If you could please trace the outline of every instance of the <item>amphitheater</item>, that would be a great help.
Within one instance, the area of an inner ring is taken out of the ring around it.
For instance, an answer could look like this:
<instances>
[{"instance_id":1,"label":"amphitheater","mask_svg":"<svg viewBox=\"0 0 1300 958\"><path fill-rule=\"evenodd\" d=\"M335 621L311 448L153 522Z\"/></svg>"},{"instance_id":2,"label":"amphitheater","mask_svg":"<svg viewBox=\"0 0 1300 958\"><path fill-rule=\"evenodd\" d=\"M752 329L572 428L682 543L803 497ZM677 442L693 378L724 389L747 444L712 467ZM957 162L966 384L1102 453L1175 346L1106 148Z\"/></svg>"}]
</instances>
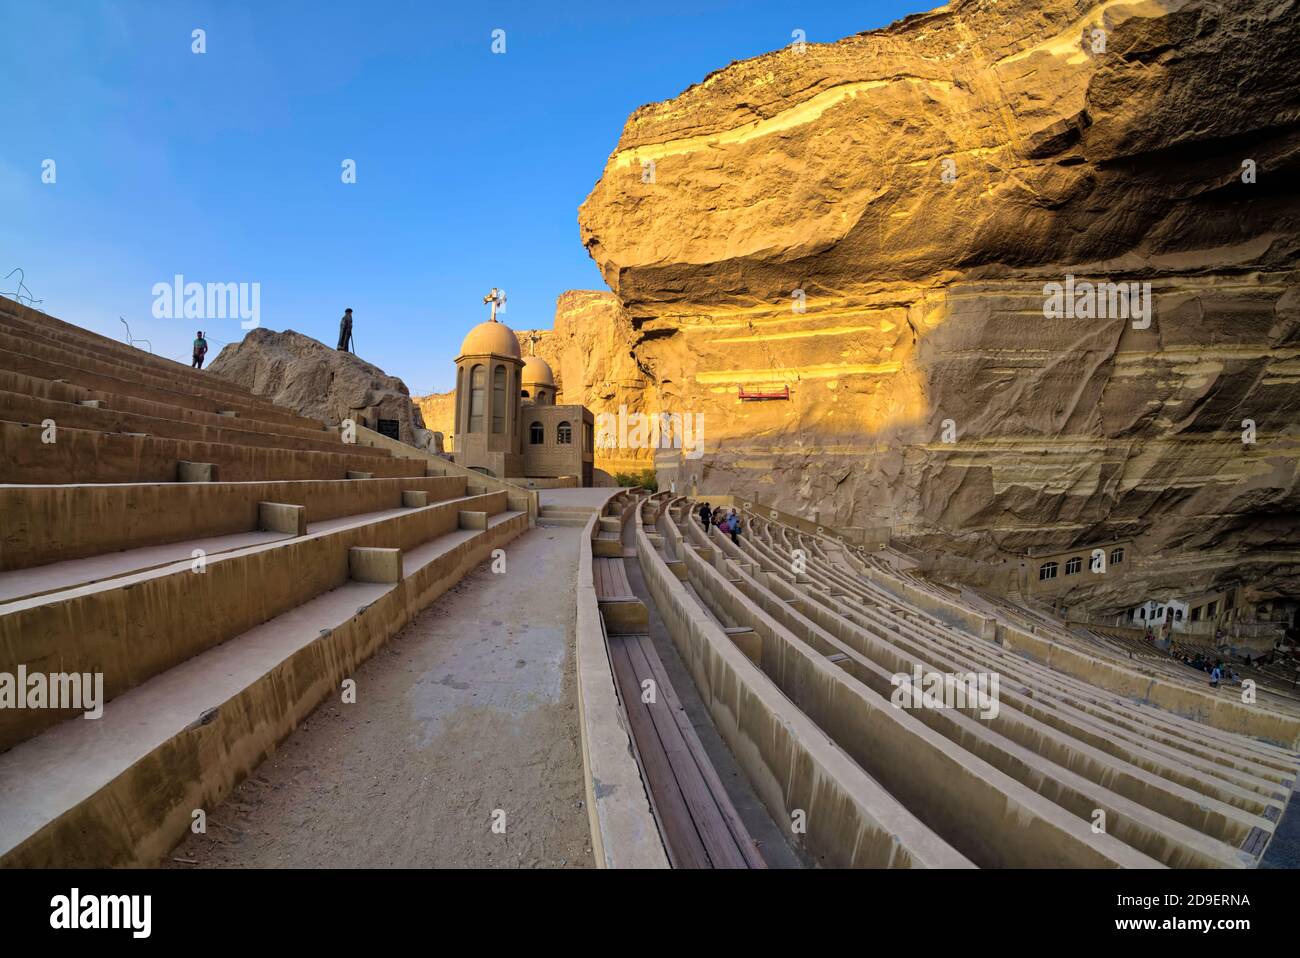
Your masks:
<instances>
[{"instance_id":1,"label":"amphitheater","mask_svg":"<svg viewBox=\"0 0 1300 958\"><path fill-rule=\"evenodd\" d=\"M277 756L373 656L423 615L447 615L448 592L466 588L518 620L535 608L523 581L572 613L550 652L573 665L574 703L569 719L581 766L580 800L569 803L596 866L637 868L892 867L1253 868L1265 854L1294 788L1300 745L1300 699L1261 673L1253 702L1235 687L1210 688L1185 668L1080 631L1005 598L927 581L904 551L850 544L803 519L740 497L708 496L745 516L738 543L698 522L691 497L632 488L525 490L359 427L353 443L337 427L307 420L214 376L147 354L7 300L0 300L0 516L0 674L103 674L103 717L86 722L77 708L0 709L0 864L9 867L158 865L191 833L196 809L213 810ZM978 698L944 707L899 705L898 676L996 676L996 709ZM532 556L526 573L474 574L495 555ZM494 762L490 747L459 757L458 777L471 779Z\"/></svg>"}]
</instances>

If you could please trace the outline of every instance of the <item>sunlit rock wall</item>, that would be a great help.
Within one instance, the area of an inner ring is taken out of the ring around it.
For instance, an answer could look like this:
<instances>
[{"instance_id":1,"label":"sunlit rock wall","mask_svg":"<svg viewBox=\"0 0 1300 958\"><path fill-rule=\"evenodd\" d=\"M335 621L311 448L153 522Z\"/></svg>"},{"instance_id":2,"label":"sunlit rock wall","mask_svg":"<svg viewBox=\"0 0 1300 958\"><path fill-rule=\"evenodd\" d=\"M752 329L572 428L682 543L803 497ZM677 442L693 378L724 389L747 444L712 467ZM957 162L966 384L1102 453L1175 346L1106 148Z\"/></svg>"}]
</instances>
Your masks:
<instances>
[{"instance_id":1,"label":"sunlit rock wall","mask_svg":"<svg viewBox=\"0 0 1300 958\"><path fill-rule=\"evenodd\" d=\"M642 379L587 398L595 411L623 399L648 409L704 413L708 454L685 468L704 491L734 491L842 527L890 526L897 536L956 558L986 562L989 576L1030 547L1065 547L1135 536L1145 575L1090 583L1079 597L1119 603L1229 575L1267 575L1289 590L1300 503L1296 474L1300 420L1300 297L1297 291L1300 153L1300 10L1294 0L1214 2L959 2L879 31L733 63L676 97L635 111L579 216L582 238L618 301L599 315L626 317L627 331L580 333L611 352L561 361L564 377L611 362L630 336L630 362ZM1086 281L1150 283L1150 320L1109 315L1044 316L1045 284ZM786 387L790 401L740 402L738 390ZM1243 419L1254 423L1253 443L1243 442Z\"/></svg>"}]
</instances>

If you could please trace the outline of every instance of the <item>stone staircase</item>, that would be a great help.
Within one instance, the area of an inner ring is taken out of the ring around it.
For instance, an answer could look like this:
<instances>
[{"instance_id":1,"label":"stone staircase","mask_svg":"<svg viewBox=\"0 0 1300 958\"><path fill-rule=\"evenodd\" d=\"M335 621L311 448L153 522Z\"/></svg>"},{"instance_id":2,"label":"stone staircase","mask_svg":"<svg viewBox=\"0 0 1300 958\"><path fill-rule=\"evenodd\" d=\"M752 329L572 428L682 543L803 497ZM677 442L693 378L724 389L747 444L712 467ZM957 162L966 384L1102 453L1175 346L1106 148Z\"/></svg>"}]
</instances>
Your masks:
<instances>
[{"instance_id":1,"label":"stone staircase","mask_svg":"<svg viewBox=\"0 0 1300 958\"><path fill-rule=\"evenodd\" d=\"M527 501L458 474L438 474L429 462L343 442L340 434L205 373L133 349L11 302L0 299L0 593L0 676L92 676L102 683L102 717L85 720L86 707L0 707L0 866L89 867L156 863L185 833L199 810L212 807L374 651L463 575L528 527Z\"/></svg>"}]
</instances>

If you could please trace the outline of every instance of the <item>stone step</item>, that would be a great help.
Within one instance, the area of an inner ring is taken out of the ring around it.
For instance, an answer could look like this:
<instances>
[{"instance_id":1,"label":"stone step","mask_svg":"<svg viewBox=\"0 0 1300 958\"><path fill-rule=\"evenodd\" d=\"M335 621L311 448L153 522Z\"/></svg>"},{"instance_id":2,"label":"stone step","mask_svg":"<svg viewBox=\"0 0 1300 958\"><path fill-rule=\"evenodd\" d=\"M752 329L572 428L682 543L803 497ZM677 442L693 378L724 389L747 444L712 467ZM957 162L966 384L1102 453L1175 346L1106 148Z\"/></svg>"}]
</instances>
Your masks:
<instances>
[{"instance_id":1,"label":"stone step","mask_svg":"<svg viewBox=\"0 0 1300 958\"><path fill-rule=\"evenodd\" d=\"M0 867L64 867L154 866L190 829L193 809L211 810L325 698L336 695L357 666L470 569L527 528L527 514L517 512L482 531L455 530L404 552L400 582L368 583L348 580L148 679L107 704L100 719L69 718L0 755Z\"/></svg>"},{"instance_id":2,"label":"stone step","mask_svg":"<svg viewBox=\"0 0 1300 958\"><path fill-rule=\"evenodd\" d=\"M221 481L250 481L343 478L349 469L359 469L380 476L424 476L426 467L422 461L391 458L386 459L349 452L325 452L266 448L141 436L56 426L52 443L43 439L47 431L38 424L24 424L0 420L0 483L56 483L177 481L177 462L187 461L217 464Z\"/></svg>"},{"instance_id":3,"label":"stone step","mask_svg":"<svg viewBox=\"0 0 1300 958\"><path fill-rule=\"evenodd\" d=\"M103 672L108 701L192 657L346 582L348 574L348 550L355 546L409 550L459 529L462 510L502 513L506 504L504 492L479 497L454 499L419 509L401 508L325 521L309 534L240 548L196 560L191 558L139 572L6 603L0 607L0 673L16 674L18 667L58 662L58 672ZM0 749L15 745L68 715L55 709L26 710L0 709Z\"/></svg>"},{"instance_id":4,"label":"stone step","mask_svg":"<svg viewBox=\"0 0 1300 958\"><path fill-rule=\"evenodd\" d=\"M279 434L252 420L223 418L225 424L218 427L119 411L108 407L100 400L86 400L77 404L25 396L0 389L0 420L38 424L50 418L59 426L114 433L136 432L163 438L237 445L328 452L383 459L391 458L387 450L343 444L336 433L320 431L309 437Z\"/></svg>"},{"instance_id":5,"label":"stone step","mask_svg":"<svg viewBox=\"0 0 1300 958\"><path fill-rule=\"evenodd\" d=\"M0 551L0 579L14 570L44 567L32 571L39 577L52 570L51 565L184 541L238 535L258 530L260 502L276 502L303 506L309 523L400 507L406 492L422 492L430 503L463 496L464 480L459 477L416 477L357 480L340 479L225 483L148 483L0 486L0 524L5 530L4 549Z\"/></svg>"}]
</instances>

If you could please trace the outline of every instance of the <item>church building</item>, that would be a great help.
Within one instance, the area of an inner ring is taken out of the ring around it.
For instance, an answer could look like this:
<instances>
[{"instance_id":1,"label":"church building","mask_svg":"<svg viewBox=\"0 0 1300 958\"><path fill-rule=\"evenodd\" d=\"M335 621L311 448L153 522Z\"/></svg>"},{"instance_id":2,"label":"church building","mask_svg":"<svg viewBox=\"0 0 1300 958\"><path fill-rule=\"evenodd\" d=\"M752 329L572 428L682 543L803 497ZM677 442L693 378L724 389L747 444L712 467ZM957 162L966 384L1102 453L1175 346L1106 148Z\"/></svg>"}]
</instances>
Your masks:
<instances>
[{"instance_id":1,"label":"church building","mask_svg":"<svg viewBox=\"0 0 1300 958\"><path fill-rule=\"evenodd\" d=\"M545 361L535 356L523 357L516 334L495 318L495 309L491 319L473 328L464 340L457 361L454 439L454 461L471 469L527 487L592 485L594 457L594 416L582 405L558 405L553 371Z\"/></svg>"}]
</instances>

